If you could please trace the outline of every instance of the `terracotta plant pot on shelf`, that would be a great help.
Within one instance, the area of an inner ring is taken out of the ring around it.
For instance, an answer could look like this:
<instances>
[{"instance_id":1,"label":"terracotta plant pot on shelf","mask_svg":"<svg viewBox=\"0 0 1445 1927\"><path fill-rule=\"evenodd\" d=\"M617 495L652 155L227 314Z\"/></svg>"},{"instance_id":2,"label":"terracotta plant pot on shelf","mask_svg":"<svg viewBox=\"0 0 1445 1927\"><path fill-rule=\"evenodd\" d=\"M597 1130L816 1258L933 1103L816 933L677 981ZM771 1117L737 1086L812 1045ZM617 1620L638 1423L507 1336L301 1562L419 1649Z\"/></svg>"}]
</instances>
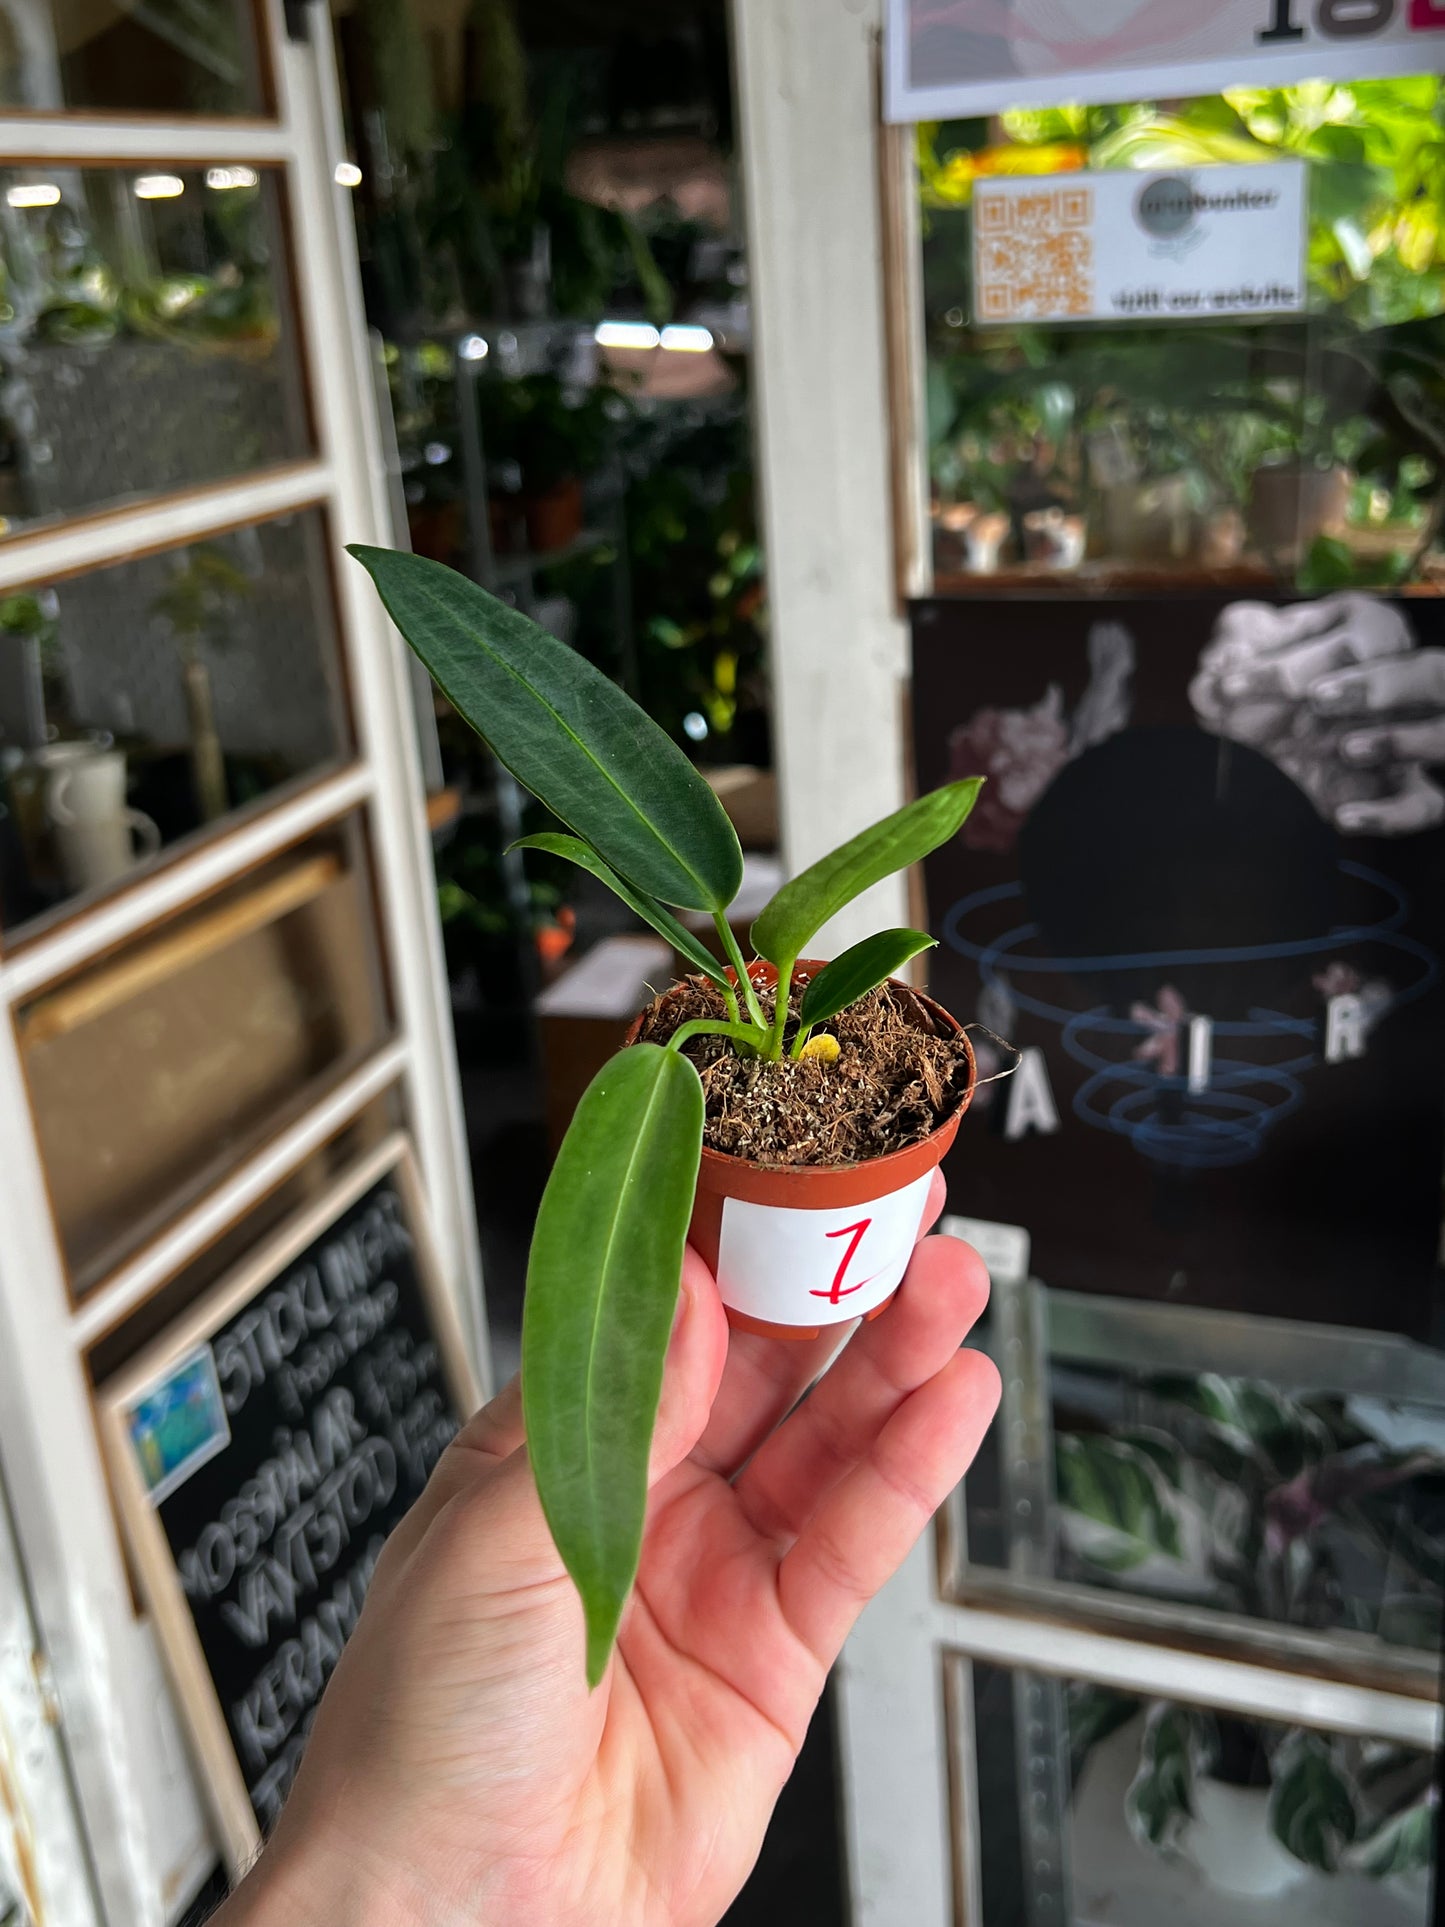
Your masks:
<instances>
[{"instance_id":1,"label":"terracotta plant pot on shelf","mask_svg":"<svg viewBox=\"0 0 1445 1927\"><path fill-rule=\"evenodd\" d=\"M966 1094L951 1115L924 1140L884 1156L836 1166L766 1164L703 1147L689 1240L715 1274L732 1327L786 1340L813 1340L828 1326L877 1317L896 1293L916 1241L933 1173L949 1150L976 1088L976 1063L962 1025L936 1001L912 991L941 1033L961 1037L969 1058ZM799 987L824 967L820 960L803 960L796 967L792 983ZM771 988L777 977L771 966L758 964L751 973L759 988ZM627 1043L636 1042L646 1017L642 1013L629 1031Z\"/></svg>"},{"instance_id":2,"label":"terracotta plant pot on shelf","mask_svg":"<svg viewBox=\"0 0 1445 1927\"><path fill-rule=\"evenodd\" d=\"M569 476L542 493L527 496L523 503L528 546L533 553L547 553L566 548L581 532L583 520L583 501L581 481Z\"/></svg>"}]
</instances>

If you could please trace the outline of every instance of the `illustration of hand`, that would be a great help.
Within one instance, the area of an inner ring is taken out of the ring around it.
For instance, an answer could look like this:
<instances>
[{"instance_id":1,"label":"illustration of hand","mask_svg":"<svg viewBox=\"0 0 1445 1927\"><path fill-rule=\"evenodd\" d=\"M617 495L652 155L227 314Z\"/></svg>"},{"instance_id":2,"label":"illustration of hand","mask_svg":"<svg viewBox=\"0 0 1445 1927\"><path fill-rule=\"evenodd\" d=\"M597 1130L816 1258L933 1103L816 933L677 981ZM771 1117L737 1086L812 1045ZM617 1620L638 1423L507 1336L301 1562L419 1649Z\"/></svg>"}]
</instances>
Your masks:
<instances>
[{"instance_id":1,"label":"illustration of hand","mask_svg":"<svg viewBox=\"0 0 1445 1927\"><path fill-rule=\"evenodd\" d=\"M1431 827L1445 816L1445 793L1427 772L1427 766L1445 760L1445 651L1419 651L1401 610L1366 594L1348 592L1282 609L1263 603L1236 603L1222 613L1214 639L1203 653L1189 695L1204 727L1264 752L1309 793L1321 812L1346 833L1401 835Z\"/></svg>"}]
</instances>

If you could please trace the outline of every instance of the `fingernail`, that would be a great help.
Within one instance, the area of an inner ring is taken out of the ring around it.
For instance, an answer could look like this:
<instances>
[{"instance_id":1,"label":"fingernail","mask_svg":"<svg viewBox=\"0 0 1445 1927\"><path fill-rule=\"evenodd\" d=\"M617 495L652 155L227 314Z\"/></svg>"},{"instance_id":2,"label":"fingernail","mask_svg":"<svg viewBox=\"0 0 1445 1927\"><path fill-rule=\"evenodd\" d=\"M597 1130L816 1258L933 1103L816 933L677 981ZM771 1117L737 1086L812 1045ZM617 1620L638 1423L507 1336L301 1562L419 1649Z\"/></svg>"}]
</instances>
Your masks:
<instances>
[{"instance_id":1,"label":"fingernail","mask_svg":"<svg viewBox=\"0 0 1445 1927\"><path fill-rule=\"evenodd\" d=\"M1351 693L1351 686L1348 681L1336 680L1316 683L1311 692L1311 699L1315 707L1325 709L1337 709L1346 705Z\"/></svg>"},{"instance_id":2,"label":"fingernail","mask_svg":"<svg viewBox=\"0 0 1445 1927\"><path fill-rule=\"evenodd\" d=\"M1354 830L1366 828L1369 822L1369 812L1361 807L1348 805L1340 808L1337 813L1337 823L1340 828L1346 830Z\"/></svg>"},{"instance_id":3,"label":"fingernail","mask_svg":"<svg viewBox=\"0 0 1445 1927\"><path fill-rule=\"evenodd\" d=\"M1233 673L1223 677L1221 686L1224 696L1232 698L1240 698L1248 694L1251 684L1251 678L1246 673Z\"/></svg>"},{"instance_id":4,"label":"fingernail","mask_svg":"<svg viewBox=\"0 0 1445 1927\"><path fill-rule=\"evenodd\" d=\"M1375 738L1367 734L1355 734L1346 737L1341 744L1342 753L1349 761L1364 762L1373 760L1376 750Z\"/></svg>"}]
</instances>

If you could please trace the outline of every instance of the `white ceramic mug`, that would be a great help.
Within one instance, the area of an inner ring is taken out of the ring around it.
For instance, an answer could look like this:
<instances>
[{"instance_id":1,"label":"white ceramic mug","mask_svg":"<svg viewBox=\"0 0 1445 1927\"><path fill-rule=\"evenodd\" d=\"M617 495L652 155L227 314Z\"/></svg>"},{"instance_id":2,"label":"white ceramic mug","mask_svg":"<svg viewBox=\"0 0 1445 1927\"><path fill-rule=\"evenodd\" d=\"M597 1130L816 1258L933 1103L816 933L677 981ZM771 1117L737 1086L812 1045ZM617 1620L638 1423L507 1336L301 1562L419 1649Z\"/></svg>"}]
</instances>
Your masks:
<instances>
[{"instance_id":1,"label":"white ceramic mug","mask_svg":"<svg viewBox=\"0 0 1445 1927\"><path fill-rule=\"evenodd\" d=\"M126 804L126 763L123 751L98 748L93 744L51 744L47 756L51 771L46 784L46 810L54 829L56 849L64 879L73 891L92 889L114 881L161 847L161 833L152 818ZM138 839L139 847L133 847L132 836Z\"/></svg>"}]
</instances>

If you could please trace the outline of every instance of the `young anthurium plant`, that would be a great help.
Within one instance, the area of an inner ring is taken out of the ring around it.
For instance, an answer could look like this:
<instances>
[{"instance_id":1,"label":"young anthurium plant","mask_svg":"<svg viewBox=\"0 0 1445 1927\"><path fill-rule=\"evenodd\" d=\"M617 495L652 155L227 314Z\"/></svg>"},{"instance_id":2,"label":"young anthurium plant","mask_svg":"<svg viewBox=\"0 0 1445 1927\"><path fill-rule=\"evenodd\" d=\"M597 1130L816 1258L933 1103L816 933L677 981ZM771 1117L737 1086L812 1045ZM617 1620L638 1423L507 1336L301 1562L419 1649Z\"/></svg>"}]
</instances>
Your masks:
<instances>
[{"instance_id":1,"label":"young anthurium plant","mask_svg":"<svg viewBox=\"0 0 1445 1927\"><path fill-rule=\"evenodd\" d=\"M773 971L750 970L727 918L744 873L739 840L717 797L674 742L610 680L573 650L457 572L412 555L356 545L349 551L369 571L393 621L451 702L500 760L571 831L525 837L521 844L570 859L613 891L715 988L719 1014L681 1023L664 1043L637 1041L610 1060L582 1097L543 1195L530 1256L523 1323L522 1398L529 1453L547 1524L585 1607L587 1680L594 1686L603 1676L640 1558L649 1454L703 1151L706 1100L697 1068L682 1046L704 1036L740 1058L776 1063L820 1050L819 1026L839 1018L934 941L924 932L902 928L872 935L809 975L796 1000L787 993L817 931L862 892L953 838L973 807L982 779L949 783L875 824L785 884L751 926L752 949ZM719 962L676 912L710 915L727 963Z\"/></svg>"}]
</instances>

